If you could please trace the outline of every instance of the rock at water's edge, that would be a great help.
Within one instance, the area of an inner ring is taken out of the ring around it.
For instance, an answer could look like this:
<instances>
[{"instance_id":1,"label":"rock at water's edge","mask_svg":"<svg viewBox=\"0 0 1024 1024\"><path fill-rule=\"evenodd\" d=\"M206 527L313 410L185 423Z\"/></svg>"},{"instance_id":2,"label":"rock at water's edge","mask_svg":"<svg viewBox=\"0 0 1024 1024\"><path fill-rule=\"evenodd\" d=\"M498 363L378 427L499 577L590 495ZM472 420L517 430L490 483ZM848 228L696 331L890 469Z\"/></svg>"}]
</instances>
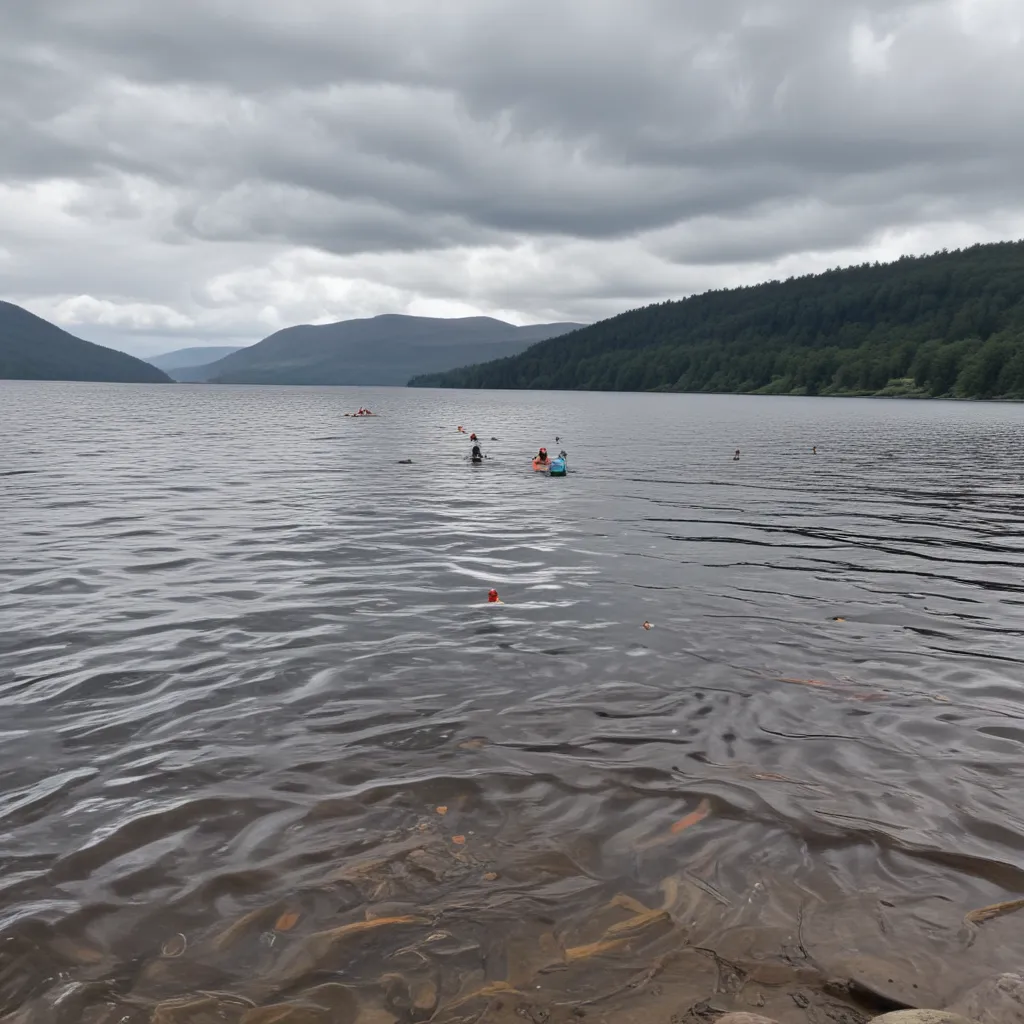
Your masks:
<instances>
[{"instance_id":1,"label":"rock at water's edge","mask_svg":"<svg viewBox=\"0 0 1024 1024\"><path fill-rule=\"evenodd\" d=\"M948 1007L949 1012L961 1014L984 1024L1024 1024L1024 978L1021 974L1006 973L980 983L956 998Z\"/></svg>"},{"instance_id":2,"label":"rock at water's edge","mask_svg":"<svg viewBox=\"0 0 1024 1024\"><path fill-rule=\"evenodd\" d=\"M884 1014L873 1019L869 1024L977 1024L970 1019L949 1011L929 1009L910 1009L896 1011Z\"/></svg>"}]
</instances>

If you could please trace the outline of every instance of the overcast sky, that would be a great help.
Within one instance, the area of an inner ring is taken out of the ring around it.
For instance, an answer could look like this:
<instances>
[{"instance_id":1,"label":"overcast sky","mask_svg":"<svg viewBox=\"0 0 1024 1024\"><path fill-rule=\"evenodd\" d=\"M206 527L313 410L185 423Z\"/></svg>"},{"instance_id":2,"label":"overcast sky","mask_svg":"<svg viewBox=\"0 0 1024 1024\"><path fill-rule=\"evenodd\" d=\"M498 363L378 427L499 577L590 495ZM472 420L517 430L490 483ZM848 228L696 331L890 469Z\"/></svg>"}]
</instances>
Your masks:
<instances>
[{"instance_id":1,"label":"overcast sky","mask_svg":"<svg viewBox=\"0 0 1024 1024\"><path fill-rule=\"evenodd\" d=\"M0 3L0 294L84 337L143 355L194 344L252 343L281 326L395 312L448 316L488 313L519 323L596 319L667 297L846 264L1024 235L1024 2L1018 0L154 0L9 0Z\"/></svg>"}]
</instances>

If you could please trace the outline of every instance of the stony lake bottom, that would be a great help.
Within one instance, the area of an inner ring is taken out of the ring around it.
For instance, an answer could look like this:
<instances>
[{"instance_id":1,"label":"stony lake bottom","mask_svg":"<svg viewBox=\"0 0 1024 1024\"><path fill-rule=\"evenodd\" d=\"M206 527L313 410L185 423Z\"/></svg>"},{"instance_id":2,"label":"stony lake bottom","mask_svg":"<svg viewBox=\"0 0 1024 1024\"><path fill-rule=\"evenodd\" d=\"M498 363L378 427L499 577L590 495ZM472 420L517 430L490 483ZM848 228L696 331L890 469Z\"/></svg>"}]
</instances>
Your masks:
<instances>
[{"instance_id":1,"label":"stony lake bottom","mask_svg":"<svg viewBox=\"0 0 1024 1024\"><path fill-rule=\"evenodd\" d=\"M1020 965L1024 940L1014 913L971 924L965 914L1024 893L1024 413L1020 405L717 396L75 384L0 382L0 1019L22 1022L349 1022L510 1020L681 1021L728 1009L756 1009L782 1020L861 1021L885 1005L940 1005L977 978ZM570 475L555 480L529 470L538 445L568 450ZM458 424L479 433L488 461L474 468ZM381 414L370 421L344 418L362 404Z\"/></svg>"}]
</instances>

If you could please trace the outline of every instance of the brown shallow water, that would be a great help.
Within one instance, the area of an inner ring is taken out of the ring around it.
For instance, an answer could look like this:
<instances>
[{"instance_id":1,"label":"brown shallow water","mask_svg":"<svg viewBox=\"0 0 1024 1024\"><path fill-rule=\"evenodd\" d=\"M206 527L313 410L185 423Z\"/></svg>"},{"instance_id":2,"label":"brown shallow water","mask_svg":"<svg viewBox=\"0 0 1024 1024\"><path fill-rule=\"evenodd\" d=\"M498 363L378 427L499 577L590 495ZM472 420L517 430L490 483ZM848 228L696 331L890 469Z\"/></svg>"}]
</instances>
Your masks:
<instances>
[{"instance_id":1,"label":"brown shallow water","mask_svg":"<svg viewBox=\"0 0 1024 1024\"><path fill-rule=\"evenodd\" d=\"M0 1020L75 1022L355 1022L488 1020L701 1021L720 1009L756 1009L786 1020L858 1022L890 1004L940 1005L977 977L1020 966L1024 913L965 926L965 913L1024 893L1024 408L1004 405L664 396L0 383ZM527 471L531 450L559 434L570 454L570 477L552 481ZM489 463L470 468L459 422L484 436ZM384 415L359 423L341 415L364 402ZM493 585L506 603L484 604Z\"/></svg>"}]
</instances>

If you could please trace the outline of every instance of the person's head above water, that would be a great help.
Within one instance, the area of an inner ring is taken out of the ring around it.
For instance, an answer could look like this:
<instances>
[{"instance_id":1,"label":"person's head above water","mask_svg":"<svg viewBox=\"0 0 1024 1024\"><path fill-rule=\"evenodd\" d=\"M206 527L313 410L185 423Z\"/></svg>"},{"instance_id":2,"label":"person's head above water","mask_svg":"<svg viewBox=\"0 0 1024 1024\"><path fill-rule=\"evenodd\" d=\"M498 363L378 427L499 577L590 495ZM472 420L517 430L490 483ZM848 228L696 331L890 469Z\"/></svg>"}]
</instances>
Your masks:
<instances>
[{"instance_id":1,"label":"person's head above water","mask_svg":"<svg viewBox=\"0 0 1024 1024\"><path fill-rule=\"evenodd\" d=\"M543 459L547 457L547 450L544 446L539 449L538 456L539 458Z\"/></svg>"}]
</instances>

